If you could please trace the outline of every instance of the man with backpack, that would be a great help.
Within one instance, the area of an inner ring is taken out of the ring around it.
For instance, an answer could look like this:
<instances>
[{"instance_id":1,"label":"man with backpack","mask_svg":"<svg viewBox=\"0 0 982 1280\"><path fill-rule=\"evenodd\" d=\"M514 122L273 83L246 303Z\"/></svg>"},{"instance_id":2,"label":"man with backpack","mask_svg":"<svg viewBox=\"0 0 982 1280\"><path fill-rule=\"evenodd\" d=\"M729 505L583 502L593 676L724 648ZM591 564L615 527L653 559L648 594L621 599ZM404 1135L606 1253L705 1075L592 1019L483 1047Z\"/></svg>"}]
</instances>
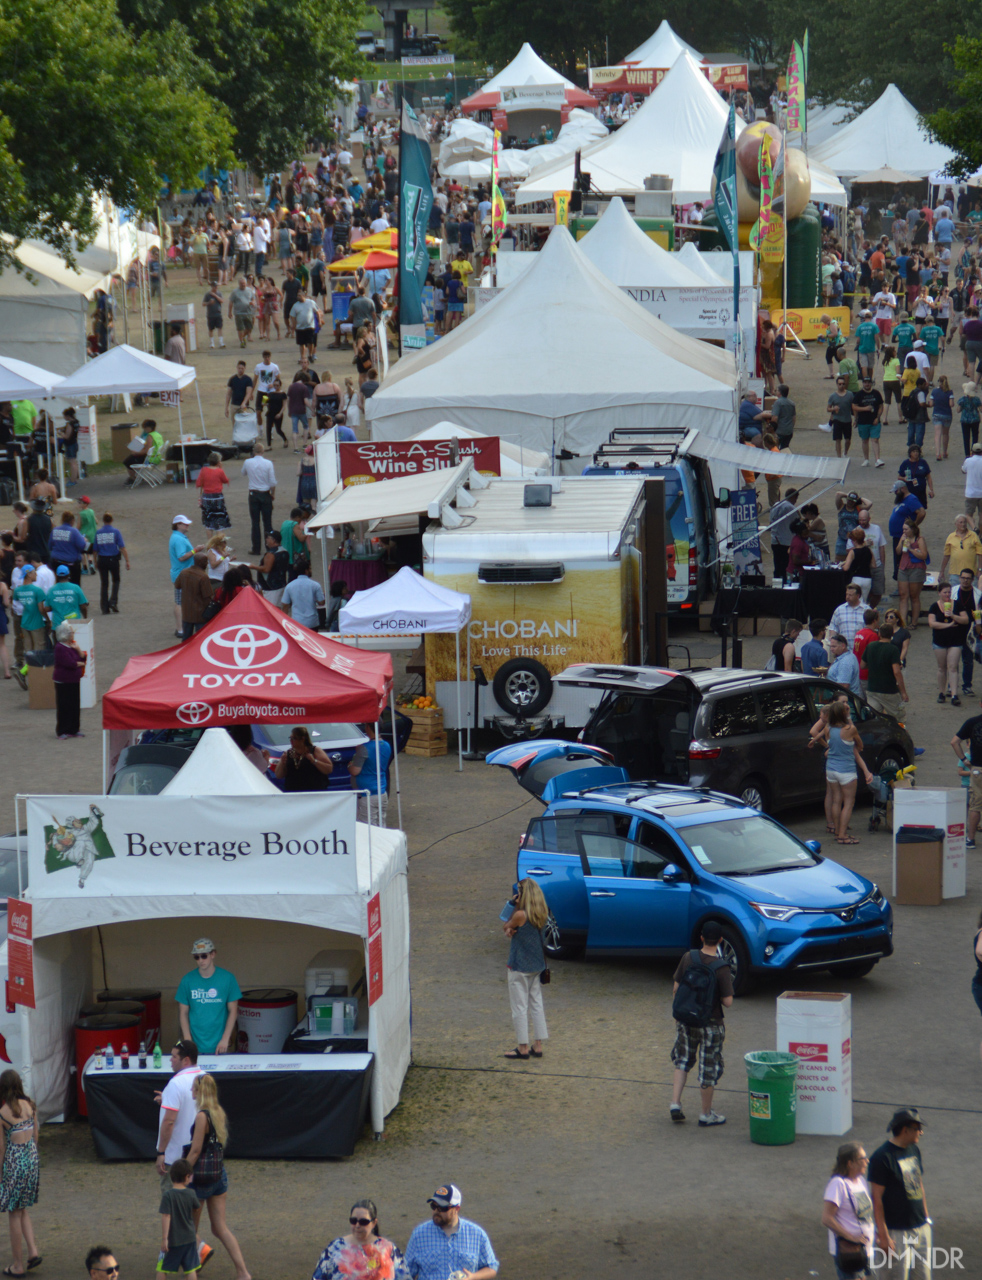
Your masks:
<instances>
[{"instance_id":1,"label":"man with backpack","mask_svg":"<svg viewBox=\"0 0 982 1280\"><path fill-rule=\"evenodd\" d=\"M706 1127L724 1124L726 1118L714 1111L712 1105L714 1088L723 1075L722 1048L725 1034L723 1008L733 1004L733 981L729 963L718 955L723 930L717 921L709 921L702 927L701 949L693 949L682 956L674 975L673 1013L677 1026L677 1033L671 1056L675 1069L670 1115L674 1123L685 1121L681 1100L688 1074L698 1060L698 1077L702 1106L698 1126Z\"/></svg>"}]
</instances>

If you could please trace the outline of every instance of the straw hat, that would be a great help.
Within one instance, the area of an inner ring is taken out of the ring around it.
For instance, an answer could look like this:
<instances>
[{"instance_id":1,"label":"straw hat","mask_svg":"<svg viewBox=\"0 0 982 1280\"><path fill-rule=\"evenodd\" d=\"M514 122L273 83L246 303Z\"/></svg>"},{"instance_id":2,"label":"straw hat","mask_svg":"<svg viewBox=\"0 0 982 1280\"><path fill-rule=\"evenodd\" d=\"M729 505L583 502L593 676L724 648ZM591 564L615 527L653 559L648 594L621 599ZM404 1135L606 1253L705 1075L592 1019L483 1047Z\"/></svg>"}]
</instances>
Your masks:
<instances>
[{"instance_id":1,"label":"straw hat","mask_svg":"<svg viewBox=\"0 0 982 1280\"><path fill-rule=\"evenodd\" d=\"M967 381L962 384L962 390L966 396L975 395L978 390L977 384L972 381Z\"/></svg>"}]
</instances>

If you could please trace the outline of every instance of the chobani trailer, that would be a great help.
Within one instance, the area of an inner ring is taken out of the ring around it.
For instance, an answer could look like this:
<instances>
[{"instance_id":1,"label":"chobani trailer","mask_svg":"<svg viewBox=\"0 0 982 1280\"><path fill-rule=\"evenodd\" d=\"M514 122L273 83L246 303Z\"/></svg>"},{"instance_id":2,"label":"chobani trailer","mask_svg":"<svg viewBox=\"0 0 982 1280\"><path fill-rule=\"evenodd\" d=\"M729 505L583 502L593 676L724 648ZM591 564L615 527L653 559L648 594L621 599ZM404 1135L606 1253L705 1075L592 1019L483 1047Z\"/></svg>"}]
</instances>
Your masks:
<instances>
[{"instance_id":1,"label":"chobani trailer","mask_svg":"<svg viewBox=\"0 0 982 1280\"><path fill-rule=\"evenodd\" d=\"M488 684L479 687L478 727L496 727L509 736L548 726L580 727L587 721L594 697L588 690L554 686L552 678L572 663L627 664L664 659L665 592L664 505L662 482L624 478L596 479L563 476L528 484L524 479L499 478L477 491L457 528L431 522L422 534L424 576L471 597L469 681L479 667ZM455 649L453 636L426 636L426 689L443 708L447 727L464 727L473 722L474 684L468 685L463 726L457 725Z\"/></svg>"}]
</instances>

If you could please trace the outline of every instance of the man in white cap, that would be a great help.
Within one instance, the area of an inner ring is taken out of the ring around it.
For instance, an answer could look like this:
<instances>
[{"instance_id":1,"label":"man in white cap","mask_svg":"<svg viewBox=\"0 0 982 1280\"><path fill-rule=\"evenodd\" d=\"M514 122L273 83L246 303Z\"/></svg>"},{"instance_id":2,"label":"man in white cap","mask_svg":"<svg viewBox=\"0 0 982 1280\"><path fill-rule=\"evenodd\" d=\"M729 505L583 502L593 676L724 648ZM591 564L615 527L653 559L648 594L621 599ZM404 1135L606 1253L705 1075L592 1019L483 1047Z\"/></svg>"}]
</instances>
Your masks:
<instances>
[{"instance_id":1,"label":"man in white cap","mask_svg":"<svg viewBox=\"0 0 982 1280\"><path fill-rule=\"evenodd\" d=\"M926 343L921 339L917 339L913 344L913 348L910 354L915 361L919 370L926 378L930 376L930 361L926 351Z\"/></svg>"},{"instance_id":2,"label":"man in white cap","mask_svg":"<svg viewBox=\"0 0 982 1280\"><path fill-rule=\"evenodd\" d=\"M428 1201L432 1211L432 1220L418 1225L411 1234L404 1256L405 1263L413 1280L447 1280L447 1276L460 1276L467 1280L492 1280L497 1274L499 1263L487 1234L479 1225L460 1216L459 1210L462 1200L460 1191L454 1184L446 1184L435 1191Z\"/></svg>"},{"instance_id":3,"label":"man in white cap","mask_svg":"<svg viewBox=\"0 0 982 1280\"><path fill-rule=\"evenodd\" d=\"M197 967L183 977L176 993L182 1038L193 1040L201 1054L224 1054L229 1052L231 1039L235 1029L239 1000L242 994L235 976L230 972L215 965L216 948L211 938L203 937L194 942L191 953Z\"/></svg>"},{"instance_id":4,"label":"man in white cap","mask_svg":"<svg viewBox=\"0 0 982 1280\"><path fill-rule=\"evenodd\" d=\"M182 592L176 585L178 577L192 562L196 551L204 548L196 549L186 535L193 522L184 514L176 514L172 522L172 532L169 541L170 577L174 588L175 634L179 639L184 639L182 608Z\"/></svg>"}]
</instances>

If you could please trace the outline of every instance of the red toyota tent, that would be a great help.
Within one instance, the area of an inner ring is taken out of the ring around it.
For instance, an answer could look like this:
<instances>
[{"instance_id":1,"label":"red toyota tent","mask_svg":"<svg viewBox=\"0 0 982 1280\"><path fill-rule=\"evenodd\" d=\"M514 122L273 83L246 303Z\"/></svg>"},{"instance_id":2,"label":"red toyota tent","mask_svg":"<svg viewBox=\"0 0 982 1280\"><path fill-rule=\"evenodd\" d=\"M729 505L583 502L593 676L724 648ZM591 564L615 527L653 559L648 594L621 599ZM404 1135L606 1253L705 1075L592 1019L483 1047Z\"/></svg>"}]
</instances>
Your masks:
<instances>
[{"instance_id":1,"label":"red toyota tent","mask_svg":"<svg viewBox=\"0 0 982 1280\"><path fill-rule=\"evenodd\" d=\"M244 590L188 643L132 658L104 696L102 705L104 729L140 729L265 723L377 722L392 688L392 662L389 653L362 651L326 639L291 619L253 590Z\"/></svg>"}]
</instances>

